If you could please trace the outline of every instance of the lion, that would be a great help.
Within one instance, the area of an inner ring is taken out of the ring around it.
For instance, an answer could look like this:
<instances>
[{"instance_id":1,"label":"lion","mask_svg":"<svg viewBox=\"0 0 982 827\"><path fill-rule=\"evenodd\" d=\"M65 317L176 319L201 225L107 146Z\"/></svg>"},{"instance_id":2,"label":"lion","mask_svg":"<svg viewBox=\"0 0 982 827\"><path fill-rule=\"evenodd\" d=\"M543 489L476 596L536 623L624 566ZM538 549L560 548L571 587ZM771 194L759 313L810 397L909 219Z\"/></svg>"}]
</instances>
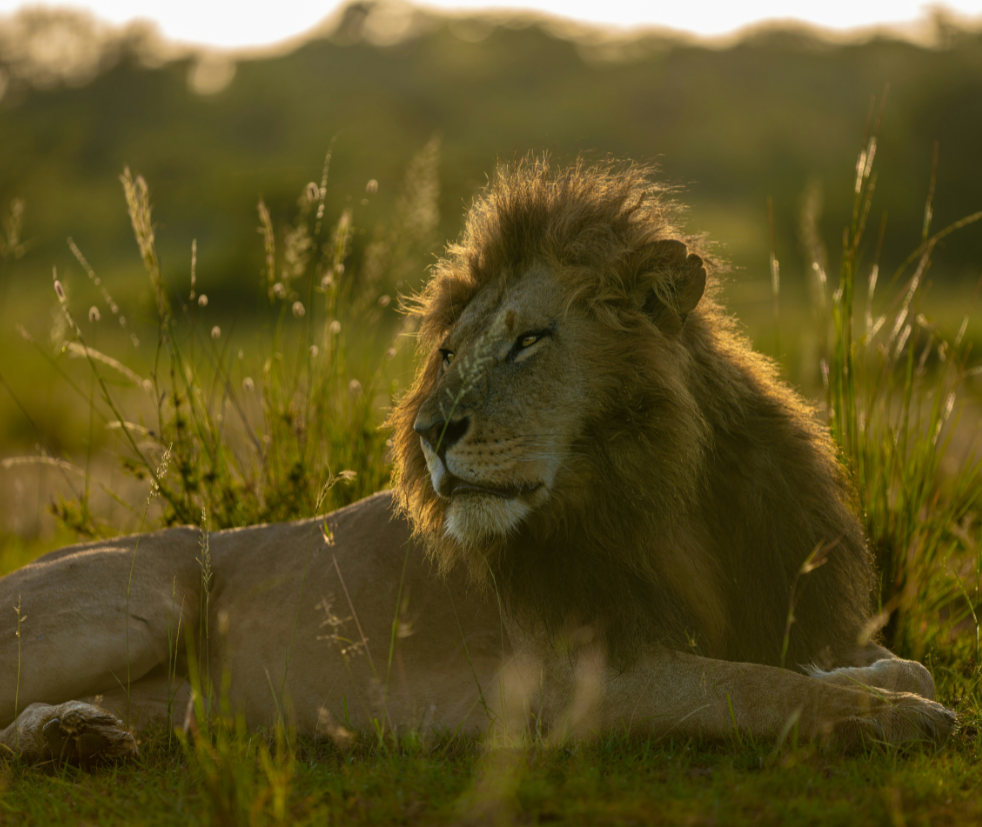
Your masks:
<instances>
[{"instance_id":1,"label":"lion","mask_svg":"<svg viewBox=\"0 0 982 827\"><path fill-rule=\"evenodd\" d=\"M413 385L392 410L393 488L316 520L233 529L206 536L194 526L74 546L47 555L0 580L0 605L19 605L23 622L7 610L0 650L0 742L29 760L90 760L123 758L136 752L135 733L161 719L180 726L190 705L189 665L198 662L252 728L271 725L287 716L299 732L336 737L359 730L489 733L523 727L530 719L558 738L588 736L611 729L720 739L739 732L776 740L796 727L800 736L830 742L941 740L956 726L956 715L934 701L933 679L921 664L897 658L874 639L870 617L874 575L850 480L814 411L747 342L717 299L721 266L704 239L679 229L679 208L648 166L580 161L562 169L532 156L499 168L467 212L465 228L408 310L418 319L419 369ZM195 658L174 655L185 637L198 646ZM203 579L200 565L206 538L211 576Z\"/></svg>"}]
</instances>

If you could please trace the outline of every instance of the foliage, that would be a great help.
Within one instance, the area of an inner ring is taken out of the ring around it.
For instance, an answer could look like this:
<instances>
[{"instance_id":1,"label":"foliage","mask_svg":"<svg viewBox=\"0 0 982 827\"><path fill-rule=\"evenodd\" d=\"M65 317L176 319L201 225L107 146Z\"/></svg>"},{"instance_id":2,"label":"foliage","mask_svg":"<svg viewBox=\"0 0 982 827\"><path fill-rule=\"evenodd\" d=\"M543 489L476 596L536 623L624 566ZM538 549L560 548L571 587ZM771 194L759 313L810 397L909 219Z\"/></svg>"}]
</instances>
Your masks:
<instances>
[{"instance_id":1,"label":"foliage","mask_svg":"<svg viewBox=\"0 0 982 827\"><path fill-rule=\"evenodd\" d=\"M916 44L885 35L862 42L828 42L810 31L753 31L729 44L690 42L652 31L616 38L506 15L457 19L382 3L356 3L334 30L324 29L286 53L248 56L169 53L144 40L106 45L106 59L65 80L37 78L15 58L29 40L14 29L0 48L0 75L8 79L0 105L5 151L0 154L0 192L23 198L29 206L40 274L52 263L73 265L62 244L69 233L117 286L129 274L130 242L113 177L125 164L141 171L168 210L159 245L163 261L184 261L193 236L199 239L202 269L213 279L212 297L253 312L252 291L241 291L241 274L252 266L251 248L239 241L258 192L275 215L293 203L293 179L333 135L346 162L334 175L327 201L334 216L373 178L382 193L394 194L412 153L436 131L444 137L442 239L457 236L462 209L497 159L545 148L564 161L580 152L658 162L669 181L685 186L695 225L728 242L727 256L753 273L767 259L766 202L772 196L783 264L805 265L794 242L796 203L810 181L826 189L831 244L850 214L850 183L838 174L853 161L855 118L872 93L892 84L891 118L883 126L882 195L891 206L892 233L885 252L895 256L920 226L918 186L926 180L934 140L940 144L938 220L946 222L980 208L982 165L977 162L982 122L982 32L939 24L932 43ZM45 69L91 52L98 35L89 22L49 12L55 42L79 47L39 50ZM978 233L949 239L944 276L954 283L970 277L982 247ZM194 90L201 66L229 59L228 86L206 95ZM371 218L393 223L395 198L370 204ZM354 256L358 261L373 236L354 236ZM403 31L402 39L379 37L382 31ZM34 31L31 42L44 43L44 31ZM27 269L17 283L29 290Z\"/></svg>"},{"instance_id":2,"label":"foliage","mask_svg":"<svg viewBox=\"0 0 982 827\"><path fill-rule=\"evenodd\" d=\"M873 166L878 132L873 125L857 162L853 216L844 234L838 286L830 302L825 292L824 251L814 247L812 269L818 283L820 321L832 329L822 366L831 431L855 480L860 509L881 579L880 610L869 633L884 629L888 644L907 657L920 658L930 647L947 643L958 627L975 629L974 663L980 664L978 612L982 606L982 551L979 532L982 480L976 442L946 463L957 421L956 401L968 374L969 349L962 342L969 316L952 339L920 312L928 283L926 276L937 243L952 232L982 219L982 210L930 235L935 181L932 177L920 240L915 249L892 274L888 287L897 284L912 264L917 266L882 316L873 312L885 220L873 261L868 266L864 316L859 335L854 337L853 313L857 303L856 280L862 265L863 240L876 182Z\"/></svg>"},{"instance_id":3,"label":"foliage","mask_svg":"<svg viewBox=\"0 0 982 827\"><path fill-rule=\"evenodd\" d=\"M204 822L219 827L258 827L289 824L287 806L296 769L296 750L282 721L277 722L272 733L248 732L242 714L234 715L228 703L228 675L223 676L222 687L205 686L205 671L199 673L193 654L195 646L189 635L188 648L193 703L187 718L187 729L176 732L180 746L189 764L195 768L195 780ZM167 740L170 747L170 732Z\"/></svg>"},{"instance_id":4,"label":"foliage","mask_svg":"<svg viewBox=\"0 0 982 827\"><path fill-rule=\"evenodd\" d=\"M982 819L982 785L977 768L982 744L977 729L968 729L937 750L917 747L902 751L877 749L852 757L828 755L807 746L786 747L776 752L768 743L718 744L669 738L649 739L616 732L592 743L562 749L538 744L515 755L510 774L492 784L482 822L471 807L475 787L488 778L487 766L473 741L442 737L421 748L362 742L343 752L330 744L302 741L296 745L283 823L298 825L462 824L479 823L788 825L973 824ZM0 818L6 824L55 825L68 823L168 825L277 824L273 782L258 754L277 751L261 733L243 737L228 749L241 786L227 787L224 801L241 800L240 810L225 809L206 789L210 757L200 764L179 746L166 747L166 737L159 732L144 739L142 761L89 773L68 767L48 773L16 764L6 768L0 802Z\"/></svg>"},{"instance_id":5,"label":"foliage","mask_svg":"<svg viewBox=\"0 0 982 827\"><path fill-rule=\"evenodd\" d=\"M353 229L350 211L344 210L329 228L324 206L330 153L320 182L308 184L300 197L295 218L278 240L268 208L260 201L258 209L265 260L262 282L275 322L258 377L245 375L243 350L235 352L231 336L216 325L207 331L198 316L210 301L196 282L196 244L192 245L190 287L183 296L173 289L158 260L148 185L127 169L121 177L132 225L155 299L158 342L153 368L145 381L109 355L93 349L73 314L60 280L54 283L69 324L69 337L61 348L86 358L100 392L86 400L120 437L123 471L139 480L148 479L164 504L160 520L164 525L196 523L204 511L217 529L310 516L345 505L387 485L386 437L378 429L378 411L394 386L385 386L385 369L405 340L405 325L382 357L379 338L363 335L377 329L391 297L380 293L381 268L419 266L434 232L437 142L431 140L411 165L399 204L400 221L389 235L376 241L367 273L346 269ZM91 515L88 484L79 495L56 503L55 514L74 531L91 536L103 530ZM350 321L361 331L361 346L370 350L377 365L364 384L349 374L346 328ZM107 380L107 367L131 380L144 397L130 400L133 409L125 414ZM84 269L96 280L85 258L74 248ZM165 474L157 471L166 452Z\"/></svg>"}]
</instances>

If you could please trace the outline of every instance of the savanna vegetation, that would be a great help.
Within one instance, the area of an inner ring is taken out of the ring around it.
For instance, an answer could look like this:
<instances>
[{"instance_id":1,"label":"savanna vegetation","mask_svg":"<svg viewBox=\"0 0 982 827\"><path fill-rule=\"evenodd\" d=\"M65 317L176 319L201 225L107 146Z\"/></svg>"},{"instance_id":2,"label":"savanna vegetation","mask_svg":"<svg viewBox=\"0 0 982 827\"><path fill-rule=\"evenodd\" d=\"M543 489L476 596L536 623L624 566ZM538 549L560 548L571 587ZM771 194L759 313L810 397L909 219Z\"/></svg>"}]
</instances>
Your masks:
<instances>
[{"instance_id":1,"label":"savanna vegetation","mask_svg":"<svg viewBox=\"0 0 982 827\"><path fill-rule=\"evenodd\" d=\"M251 733L222 708L202 733L148 733L136 763L90 770L0 762L0 823L200 823L204 824L537 822L958 824L982 821L982 661L980 653L982 483L974 456L979 403L973 303L982 260L978 148L969 142L973 123L982 126L979 34L943 29L932 49L883 40L835 47L801 34L759 36L724 50L651 38L615 47L562 36L548 27L429 19L389 42L355 6L334 32L282 56L240 62L228 85L202 94L189 87L190 58L148 67L141 38L109 43L80 87L31 74L3 51L6 93L1 102L0 194L7 199L0 252L0 459L0 573L63 543L185 522L211 529L313 515L351 502L388 484L385 410L412 375L413 333L396 311L400 296L420 286L428 263L458 227L463 204L498 155L543 146L567 157L582 149L647 159L661 152L669 179L689 184L693 227L710 229L737 265L724 294L755 338L817 402L852 473L881 577L878 621L888 644L932 669L941 701L961 715L962 728L942 747L882 748L844 757L798 742L757 743L735 732L730 743L643 739L624 731L595 742L555 746L533 734L520 749L490 751L448 732L434 738L381 731L354 740L305 741L284 727ZM889 101L869 101L890 80ZM16 633L29 634L30 618L17 618Z\"/></svg>"}]
</instances>

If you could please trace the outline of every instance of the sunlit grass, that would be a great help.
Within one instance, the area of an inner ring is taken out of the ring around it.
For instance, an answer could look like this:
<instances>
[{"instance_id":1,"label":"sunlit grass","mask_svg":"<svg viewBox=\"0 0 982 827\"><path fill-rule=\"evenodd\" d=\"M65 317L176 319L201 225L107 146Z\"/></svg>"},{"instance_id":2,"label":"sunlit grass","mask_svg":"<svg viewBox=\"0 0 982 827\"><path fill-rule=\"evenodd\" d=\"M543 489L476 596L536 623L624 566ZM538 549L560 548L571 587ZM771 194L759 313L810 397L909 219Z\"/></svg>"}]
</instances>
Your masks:
<instances>
[{"instance_id":1,"label":"sunlit grass","mask_svg":"<svg viewBox=\"0 0 982 827\"><path fill-rule=\"evenodd\" d=\"M919 658L935 644L943 646L966 624L975 631L974 662L979 668L979 607L982 596L982 555L979 520L982 491L977 439L946 467L946 460L961 410L960 395L972 370L964 340L973 298L967 295L965 318L952 339L927 318L928 272L937 243L950 233L982 219L980 211L932 235L934 171L931 178L921 238L908 258L892 271L878 261L885 223L873 254L864 261L862 253L875 190L876 125L872 125L857 162L853 218L844 236L838 283L828 297L822 250L813 250L812 268L817 282L820 323L831 317L831 331L822 364L830 429L856 484L858 503L880 576L880 611L869 634L884 630L889 645L904 656ZM879 279L888 301L882 312L876 294ZM862 320L853 319L857 305L864 308Z\"/></svg>"},{"instance_id":2,"label":"sunlit grass","mask_svg":"<svg viewBox=\"0 0 982 827\"><path fill-rule=\"evenodd\" d=\"M157 342L142 342L143 353L153 347L152 359L136 370L96 346L98 324L127 321L82 251L70 242L72 252L88 278L103 293L105 321L94 306L86 321L84 308L74 308L57 271L54 284L65 316L54 356L26 330L22 333L85 405L100 433L111 436L123 470L134 482L152 481L161 506L154 514L156 524L195 524L204 509L215 529L310 516L362 498L388 484L386 435L379 432L380 410L389 404L407 336L395 321L392 273L424 267L432 248L436 215L438 142L430 142L411 164L396 214L396 226L368 244L361 270L350 270L350 244L355 228L350 209L332 218L324 213L329 155L320 180L304 187L290 222L272 216L260 200L258 218L265 267L257 277L268 297L268 334L237 339L234 321L224 331L196 273L196 243L189 252L190 278L163 270L157 253L149 186L126 170L122 182L136 240L153 295ZM104 535L114 529L92 510L89 465L73 468L51 448L38 461L57 465L62 474L79 476L80 486L53 508L61 523L83 537ZM87 382L65 364L66 356L88 361L91 379ZM155 472L165 451L171 456L166 475ZM350 357L348 339L356 341L360 351Z\"/></svg>"}]
</instances>

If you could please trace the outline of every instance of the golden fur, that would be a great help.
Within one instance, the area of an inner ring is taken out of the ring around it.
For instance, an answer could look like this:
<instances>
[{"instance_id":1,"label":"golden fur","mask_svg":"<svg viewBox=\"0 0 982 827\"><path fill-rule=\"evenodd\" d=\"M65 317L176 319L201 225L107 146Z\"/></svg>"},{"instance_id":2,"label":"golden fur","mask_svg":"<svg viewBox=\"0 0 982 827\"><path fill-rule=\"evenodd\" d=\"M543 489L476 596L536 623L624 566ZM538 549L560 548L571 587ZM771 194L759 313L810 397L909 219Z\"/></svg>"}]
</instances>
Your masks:
<instances>
[{"instance_id":1,"label":"golden fur","mask_svg":"<svg viewBox=\"0 0 982 827\"><path fill-rule=\"evenodd\" d=\"M229 704L252 725L269 725L286 708L300 731L334 737L344 728L481 732L523 725L528 715L560 736L613 728L723 738L736 730L775 739L795 724L802 736L841 741L940 739L954 726L954 715L933 701L933 680L921 664L897 659L864 636L871 596L871 566L847 478L813 412L748 345L715 300L718 267L700 239L678 231L676 207L643 166L608 164L555 170L544 160L528 159L499 171L469 212L465 233L438 265L413 311L419 317L421 365L415 384L392 413L396 487L320 519L218 532L209 537L212 572L209 599L203 600L198 529L182 528L61 549L0 580L0 605L21 606L24 628L6 611L0 636L0 742L28 760L125 758L137 749L130 730L167 715L180 725L187 709L187 685L168 673L177 628L202 641L213 684L227 687Z\"/></svg>"}]
</instances>

